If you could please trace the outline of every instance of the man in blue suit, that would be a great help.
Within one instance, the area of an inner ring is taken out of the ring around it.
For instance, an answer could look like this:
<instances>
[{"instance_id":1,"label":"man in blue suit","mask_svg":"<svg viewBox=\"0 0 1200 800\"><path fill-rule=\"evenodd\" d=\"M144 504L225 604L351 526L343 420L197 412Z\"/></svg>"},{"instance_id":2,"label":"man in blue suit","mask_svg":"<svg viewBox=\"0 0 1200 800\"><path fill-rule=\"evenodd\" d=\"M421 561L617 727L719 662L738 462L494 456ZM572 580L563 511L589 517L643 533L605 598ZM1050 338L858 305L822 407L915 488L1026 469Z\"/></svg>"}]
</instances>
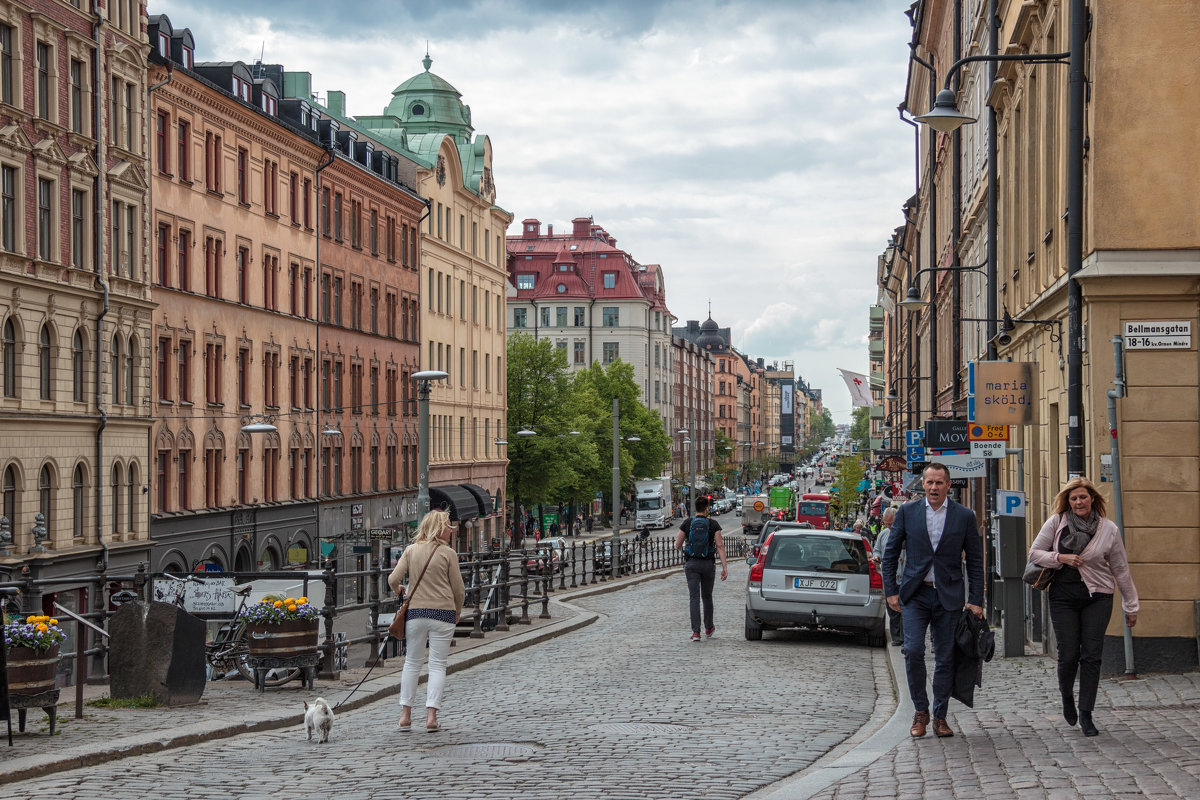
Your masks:
<instances>
[{"instance_id":1,"label":"man in blue suit","mask_svg":"<svg viewBox=\"0 0 1200 800\"><path fill-rule=\"evenodd\" d=\"M983 616L983 565L982 542L973 511L947 498L949 479L947 466L931 461L923 472L922 483L926 497L903 505L896 516L882 561L882 574L887 605L902 614L904 648L910 696L916 710L910 732L913 737L923 737L930 722L925 655L926 630L930 630L935 660L932 713L934 733L940 737L954 736L945 718L953 684L953 662L954 634L964 606L979 617ZM905 554L905 569L897 582L897 565L901 553ZM964 592L964 563L967 586Z\"/></svg>"}]
</instances>

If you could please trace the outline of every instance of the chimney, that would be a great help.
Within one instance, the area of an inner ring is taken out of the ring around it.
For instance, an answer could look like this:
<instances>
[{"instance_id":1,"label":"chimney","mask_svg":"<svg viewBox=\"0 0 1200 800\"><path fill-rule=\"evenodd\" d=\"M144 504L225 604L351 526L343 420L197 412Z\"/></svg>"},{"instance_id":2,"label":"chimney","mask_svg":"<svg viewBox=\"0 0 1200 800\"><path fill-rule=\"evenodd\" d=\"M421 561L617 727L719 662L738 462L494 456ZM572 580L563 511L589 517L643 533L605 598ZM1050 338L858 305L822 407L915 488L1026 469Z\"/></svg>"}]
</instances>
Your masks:
<instances>
[{"instance_id":1,"label":"chimney","mask_svg":"<svg viewBox=\"0 0 1200 800\"><path fill-rule=\"evenodd\" d=\"M553 236L553 225L548 223L547 228L547 237Z\"/></svg>"},{"instance_id":2,"label":"chimney","mask_svg":"<svg viewBox=\"0 0 1200 800\"><path fill-rule=\"evenodd\" d=\"M344 92L335 90L330 90L328 94L326 107L334 116L345 117L345 101L346 97Z\"/></svg>"},{"instance_id":3,"label":"chimney","mask_svg":"<svg viewBox=\"0 0 1200 800\"><path fill-rule=\"evenodd\" d=\"M572 227L573 225L572 235L576 237L586 237L589 235L591 224L590 218L577 217L572 220Z\"/></svg>"},{"instance_id":4,"label":"chimney","mask_svg":"<svg viewBox=\"0 0 1200 800\"><path fill-rule=\"evenodd\" d=\"M761 358L757 358L757 364L759 368L760 369L764 369L764 358L759 357Z\"/></svg>"}]
</instances>

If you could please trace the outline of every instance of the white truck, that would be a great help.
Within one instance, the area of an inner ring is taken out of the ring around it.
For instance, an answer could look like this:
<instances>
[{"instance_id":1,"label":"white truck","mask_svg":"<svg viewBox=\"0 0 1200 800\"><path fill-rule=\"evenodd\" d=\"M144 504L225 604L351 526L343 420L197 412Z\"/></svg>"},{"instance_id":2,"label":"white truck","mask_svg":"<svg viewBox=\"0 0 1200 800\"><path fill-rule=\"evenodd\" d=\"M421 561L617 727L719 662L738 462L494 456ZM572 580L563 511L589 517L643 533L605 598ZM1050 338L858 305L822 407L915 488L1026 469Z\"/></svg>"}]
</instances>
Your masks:
<instances>
[{"instance_id":1,"label":"white truck","mask_svg":"<svg viewBox=\"0 0 1200 800\"><path fill-rule=\"evenodd\" d=\"M641 528L668 528L674 515L671 500L671 480L669 476L637 481L635 485L636 491L636 527Z\"/></svg>"},{"instance_id":2,"label":"white truck","mask_svg":"<svg viewBox=\"0 0 1200 800\"><path fill-rule=\"evenodd\" d=\"M772 510L770 506L768 495L748 495L743 498L742 505L742 525L744 534L758 536L766 520L770 518Z\"/></svg>"}]
</instances>

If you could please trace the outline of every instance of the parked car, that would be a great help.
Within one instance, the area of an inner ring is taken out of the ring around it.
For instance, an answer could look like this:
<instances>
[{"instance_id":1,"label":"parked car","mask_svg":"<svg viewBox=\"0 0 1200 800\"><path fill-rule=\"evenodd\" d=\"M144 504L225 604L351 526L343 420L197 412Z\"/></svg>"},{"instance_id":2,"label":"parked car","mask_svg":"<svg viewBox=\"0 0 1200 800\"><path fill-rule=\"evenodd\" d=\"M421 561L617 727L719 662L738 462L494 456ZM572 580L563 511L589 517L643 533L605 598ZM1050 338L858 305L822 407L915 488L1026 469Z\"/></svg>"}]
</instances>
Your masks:
<instances>
[{"instance_id":1,"label":"parked car","mask_svg":"<svg viewBox=\"0 0 1200 800\"><path fill-rule=\"evenodd\" d=\"M564 569L570 558L570 545L563 537L552 537L539 541L534 549L534 554L528 558L527 565L529 574L542 574L547 571L551 574L557 574Z\"/></svg>"},{"instance_id":2,"label":"parked car","mask_svg":"<svg viewBox=\"0 0 1200 800\"><path fill-rule=\"evenodd\" d=\"M596 572L611 572L612 564L612 543L610 539L596 545L593 561L593 567ZM633 555L632 543L626 539L620 543L618 564L620 569L624 569L632 565Z\"/></svg>"},{"instance_id":3,"label":"parked car","mask_svg":"<svg viewBox=\"0 0 1200 800\"><path fill-rule=\"evenodd\" d=\"M745 639L752 641L761 640L764 631L786 628L839 631L859 635L867 646L884 646L885 603L881 575L869 558L869 552L861 536L842 532L788 527L770 532L755 557L748 558L751 568L748 578L745 617Z\"/></svg>"},{"instance_id":4,"label":"parked car","mask_svg":"<svg viewBox=\"0 0 1200 800\"><path fill-rule=\"evenodd\" d=\"M778 530L797 529L806 529L811 527L797 522L778 519L771 519L764 523L763 527L756 537L752 550L753 555L757 556L762 546L767 540L771 533Z\"/></svg>"}]
</instances>

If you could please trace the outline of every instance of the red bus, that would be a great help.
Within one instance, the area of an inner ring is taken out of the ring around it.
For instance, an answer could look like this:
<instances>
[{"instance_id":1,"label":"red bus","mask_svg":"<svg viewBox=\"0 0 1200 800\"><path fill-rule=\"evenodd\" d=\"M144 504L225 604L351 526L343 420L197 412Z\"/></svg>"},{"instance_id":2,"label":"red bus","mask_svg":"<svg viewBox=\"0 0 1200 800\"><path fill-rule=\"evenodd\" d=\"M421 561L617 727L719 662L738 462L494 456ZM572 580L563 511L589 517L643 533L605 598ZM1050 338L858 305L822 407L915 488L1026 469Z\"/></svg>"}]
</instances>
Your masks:
<instances>
[{"instance_id":1,"label":"red bus","mask_svg":"<svg viewBox=\"0 0 1200 800\"><path fill-rule=\"evenodd\" d=\"M807 493L802 495L797 505L797 522L810 522L816 529L828 529L830 526L828 510L830 495L821 493Z\"/></svg>"}]
</instances>

